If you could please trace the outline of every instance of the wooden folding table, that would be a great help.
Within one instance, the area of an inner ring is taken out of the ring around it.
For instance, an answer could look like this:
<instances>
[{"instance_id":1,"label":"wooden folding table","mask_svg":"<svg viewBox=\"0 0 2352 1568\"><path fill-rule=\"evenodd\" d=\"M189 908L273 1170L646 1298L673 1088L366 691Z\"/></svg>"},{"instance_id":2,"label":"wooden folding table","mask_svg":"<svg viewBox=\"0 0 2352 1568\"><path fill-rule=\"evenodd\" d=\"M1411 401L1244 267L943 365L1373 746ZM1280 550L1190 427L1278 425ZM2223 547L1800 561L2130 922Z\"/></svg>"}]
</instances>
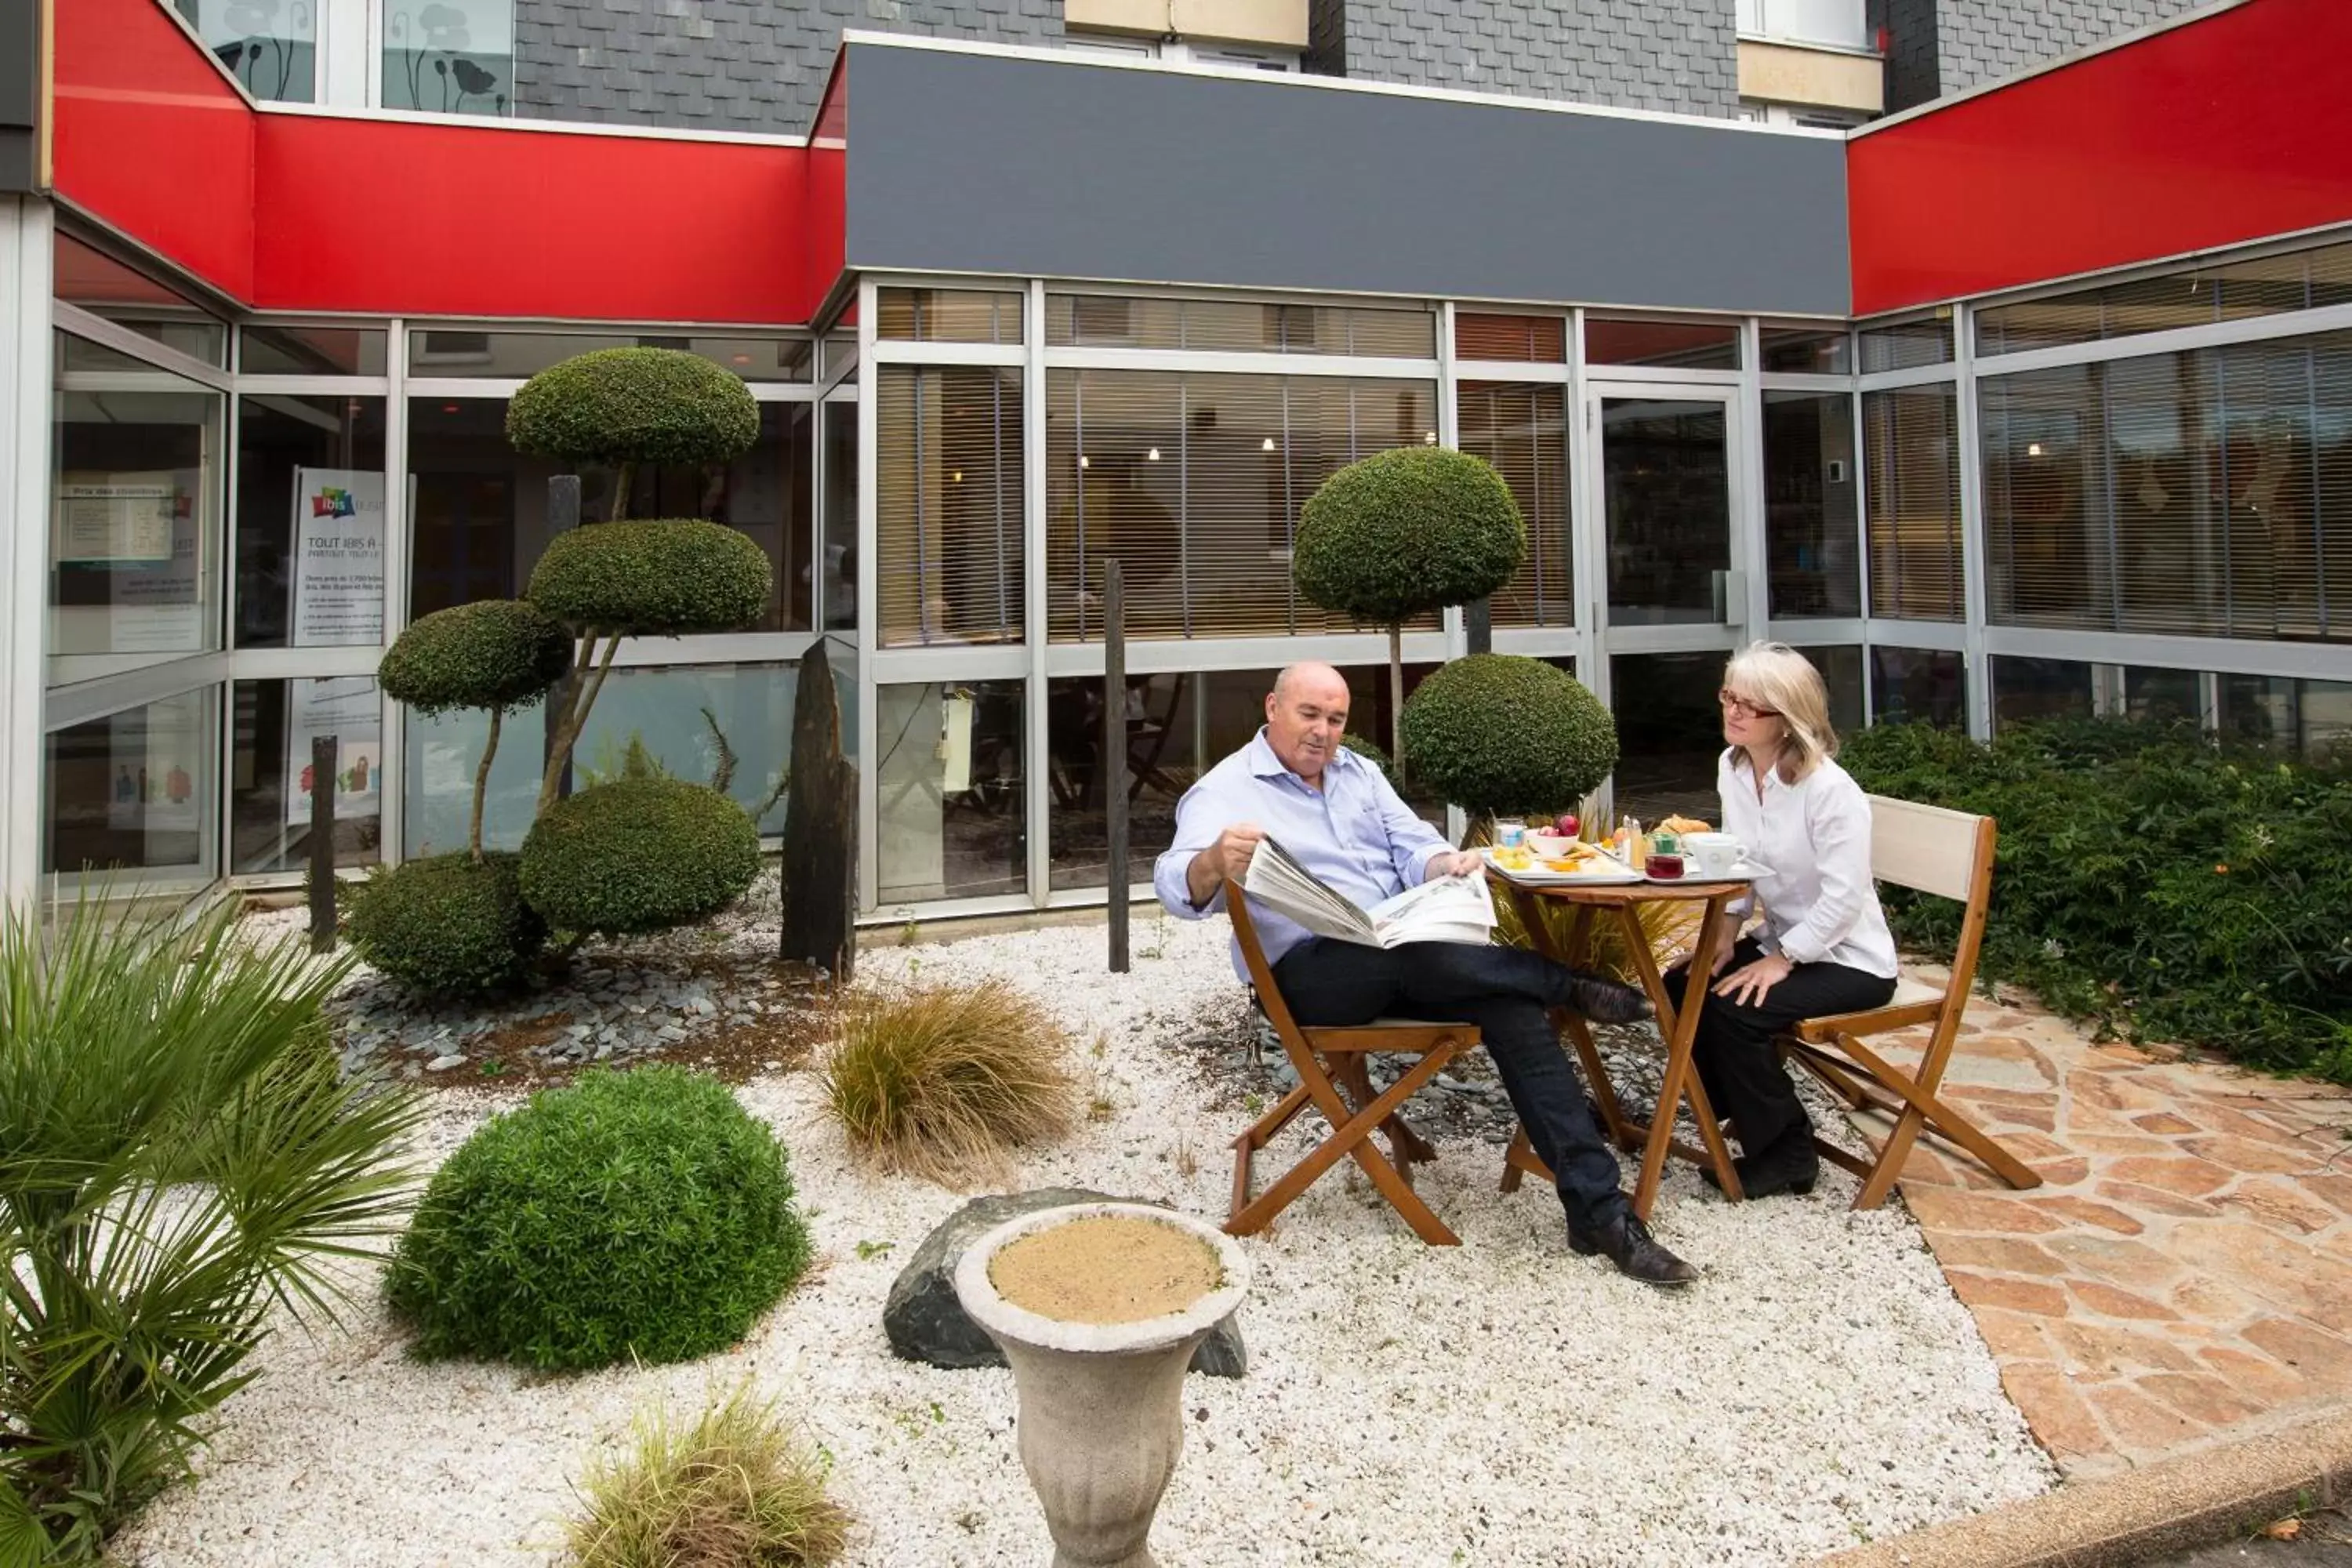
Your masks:
<instances>
[{"instance_id":1,"label":"wooden folding table","mask_svg":"<svg viewBox=\"0 0 2352 1568\"><path fill-rule=\"evenodd\" d=\"M1692 1061L1693 1045L1728 904L1748 889L1743 881L1708 881L1522 884L1490 868L1491 879L1510 898L1536 951L1572 967L1587 968L1596 918L1620 921L1643 987L1654 1004L1667 1058L1655 1111L1647 1124L1625 1115L1582 1016L1562 1009L1557 1019L1577 1051L1610 1137L1625 1150L1642 1149L1643 1160L1632 1207L1646 1221L1654 1205L1669 1152L1714 1169L1724 1194L1736 1201L1744 1197L1728 1148ZM1665 989L1659 965L1639 919L1639 905L1662 902L1702 904L1700 927L1692 952L1685 1006L1676 1008ZM1515 1189L1522 1172L1550 1177L1521 1129L1507 1154L1504 1190ZM1673 1139L1675 1108L1687 1100L1706 1146L1700 1151ZM1546 900L1572 906L1566 940L1562 943L1542 915Z\"/></svg>"}]
</instances>

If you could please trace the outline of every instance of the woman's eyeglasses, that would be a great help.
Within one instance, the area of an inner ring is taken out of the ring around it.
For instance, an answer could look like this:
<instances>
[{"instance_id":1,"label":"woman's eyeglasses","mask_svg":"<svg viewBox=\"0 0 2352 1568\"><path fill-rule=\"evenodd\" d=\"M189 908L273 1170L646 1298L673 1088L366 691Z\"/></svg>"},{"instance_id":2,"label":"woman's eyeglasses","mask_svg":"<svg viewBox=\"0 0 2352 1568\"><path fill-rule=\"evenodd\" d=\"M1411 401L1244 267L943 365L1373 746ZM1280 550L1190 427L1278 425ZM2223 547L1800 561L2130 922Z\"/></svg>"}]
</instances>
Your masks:
<instances>
[{"instance_id":1,"label":"woman's eyeglasses","mask_svg":"<svg viewBox=\"0 0 2352 1568\"><path fill-rule=\"evenodd\" d=\"M1723 709L1752 719L1781 717L1780 711L1758 705L1738 696L1727 687L1718 690L1718 702Z\"/></svg>"}]
</instances>

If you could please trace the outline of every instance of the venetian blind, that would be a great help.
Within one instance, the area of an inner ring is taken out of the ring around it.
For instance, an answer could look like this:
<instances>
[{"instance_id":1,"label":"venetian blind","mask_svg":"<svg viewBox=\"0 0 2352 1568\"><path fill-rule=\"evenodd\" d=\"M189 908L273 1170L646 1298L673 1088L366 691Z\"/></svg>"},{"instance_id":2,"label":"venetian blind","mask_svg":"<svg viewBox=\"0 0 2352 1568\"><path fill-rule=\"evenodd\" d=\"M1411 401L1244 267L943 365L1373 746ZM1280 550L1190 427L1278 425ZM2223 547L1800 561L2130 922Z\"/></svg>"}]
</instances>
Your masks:
<instances>
[{"instance_id":1,"label":"venetian blind","mask_svg":"<svg viewBox=\"0 0 2352 1568\"><path fill-rule=\"evenodd\" d=\"M1990 613L1996 621L2127 632L2266 638L2352 639L2352 331L1987 378L1983 393Z\"/></svg>"},{"instance_id":2,"label":"venetian blind","mask_svg":"<svg viewBox=\"0 0 2352 1568\"><path fill-rule=\"evenodd\" d=\"M1503 474L1528 526L1528 552L1510 583L1492 597L1492 624L1511 626L1570 626L1575 624L1570 548L1565 389L1558 384L1464 382L1457 386L1460 449L1486 459Z\"/></svg>"},{"instance_id":3,"label":"venetian blind","mask_svg":"<svg viewBox=\"0 0 2352 1568\"><path fill-rule=\"evenodd\" d=\"M886 288L878 291L876 331L883 340L999 343L1019 343L1022 339L1023 295L1009 291Z\"/></svg>"},{"instance_id":4,"label":"venetian blind","mask_svg":"<svg viewBox=\"0 0 2352 1568\"><path fill-rule=\"evenodd\" d=\"M1943 621L1964 619L1956 389L1948 384L1865 395L1863 400L1871 615L1880 616Z\"/></svg>"},{"instance_id":5,"label":"venetian blind","mask_svg":"<svg viewBox=\"0 0 2352 1568\"><path fill-rule=\"evenodd\" d=\"M1436 389L1427 383L1176 372L1051 370L1046 389L1048 634L1056 641L1096 640L1102 636L1099 598L1104 559L1121 561L1129 637L1154 638L1276 636L1338 628L1291 587L1290 549L1299 509L1324 479L1357 457L1433 437Z\"/></svg>"},{"instance_id":6,"label":"venetian blind","mask_svg":"<svg viewBox=\"0 0 2352 1568\"><path fill-rule=\"evenodd\" d=\"M1046 340L1050 346L1128 347L1211 352L1306 353L1362 357L1430 359L1435 354L1434 317L1426 310L1324 306L1163 297L1054 294L1046 301Z\"/></svg>"},{"instance_id":7,"label":"venetian blind","mask_svg":"<svg viewBox=\"0 0 2352 1568\"><path fill-rule=\"evenodd\" d=\"M1005 367L888 365L877 372L877 582L880 643L887 647L1019 639L1023 622L1023 492L1021 372Z\"/></svg>"},{"instance_id":8,"label":"venetian blind","mask_svg":"<svg viewBox=\"0 0 2352 1568\"><path fill-rule=\"evenodd\" d=\"M2124 282L1979 310L1975 315L1978 353L1994 355L2352 303L2352 243L2271 256Z\"/></svg>"},{"instance_id":9,"label":"venetian blind","mask_svg":"<svg viewBox=\"0 0 2352 1568\"><path fill-rule=\"evenodd\" d=\"M1566 321L1557 316L1457 312L1455 316L1455 356L1461 360L1553 363L1566 362Z\"/></svg>"}]
</instances>

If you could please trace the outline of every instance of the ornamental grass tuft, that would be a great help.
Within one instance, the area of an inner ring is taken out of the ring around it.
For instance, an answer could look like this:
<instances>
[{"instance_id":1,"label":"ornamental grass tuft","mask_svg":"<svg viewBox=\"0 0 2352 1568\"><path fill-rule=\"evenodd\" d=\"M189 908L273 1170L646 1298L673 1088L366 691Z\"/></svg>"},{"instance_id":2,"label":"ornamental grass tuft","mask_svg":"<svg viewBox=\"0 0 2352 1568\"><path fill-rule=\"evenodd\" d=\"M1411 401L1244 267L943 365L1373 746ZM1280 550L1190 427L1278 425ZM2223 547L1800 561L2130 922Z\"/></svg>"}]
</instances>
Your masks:
<instances>
[{"instance_id":1,"label":"ornamental grass tuft","mask_svg":"<svg viewBox=\"0 0 2352 1568\"><path fill-rule=\"evenodd\" d=\"M811 1253L782 1143L715 1079L666 1065L625 1072L593 1071L485 1124L438 1170L394 1253L386 1281L390 1306L416 1329L418 1355L504 1358L550 1371L691 1359L730 1346L804 1273Z\"/></svg>"},{"instance_id":2,"label":"ornamental grass tuft","mask_svg":"<svg viewBox=\"0 0 2352 1568\"><path fill-rule=\"evenodd\" d=\"M830 1563L845 1545L849 1518L824 1491L827 1467L793 1436L771 1402L758 1401L746 1384L681 1426L662 1408L640 1418L627 1451L592 1467L579 1489L585 1511L566 1526L566 1560L576 1568L799 1568Z\"/></svg>"},{"instance_id":3,"label":"ornamental grass tuft","mask_svg":"<svg viewBox=\"0 0 2352 1568\"><path fill-rule=\"evenodd\" d=\"M882 1167L956 1186L999 1172L1010 1149L1058 1138L1075 1123L1078 1084L1067 1066L1070 1037L1041 1003L1003 981L991 980L976 985L931 984L852 995L843 1005L841 1033L823 1068L829 1104L856 1150Z\"/></svg>"}]
</instances>

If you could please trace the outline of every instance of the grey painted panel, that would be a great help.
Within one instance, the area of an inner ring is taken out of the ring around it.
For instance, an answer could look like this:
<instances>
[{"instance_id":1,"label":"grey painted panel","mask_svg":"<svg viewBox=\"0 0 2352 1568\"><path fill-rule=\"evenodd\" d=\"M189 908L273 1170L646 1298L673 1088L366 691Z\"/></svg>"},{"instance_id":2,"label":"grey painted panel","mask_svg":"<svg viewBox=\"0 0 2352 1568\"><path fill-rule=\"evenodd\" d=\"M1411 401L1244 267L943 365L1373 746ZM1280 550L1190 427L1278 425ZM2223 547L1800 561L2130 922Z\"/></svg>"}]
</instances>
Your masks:
<instances>
[{"instance_id":1,"label":"grey painted panel","mask_svg":"<svg viewBox=\"0 0 2352 1568\"><path fill-rule=\"evenodd\" d=\"M0 0L0 126L27 128L34 124L38 96L37 75L37 0Z\"/></svg>"},{"instance_id":2,"label":"grey painted panel","mask_svg":"<svg viewBox=\"0 0 2352 1568\"><path fill-rule=\"evenodd\" d=\"M1843 147L1839 140L1325 88L1294 80L1149 71L913 47L850 45L846 256L853 267L980 271L1160 282L1842 315L1850 305Z\"/></svg>"},{"instance_id":3,"label":"grey painted panel","mask_svg":"<svg viewBox=\"0 0 2352 1568\"><path fill-rule=\"evenodd\" d=\"M34 131L0 125L0 193L32 191L37 188L37 140Z\"/></svg>"}]
</instances>

